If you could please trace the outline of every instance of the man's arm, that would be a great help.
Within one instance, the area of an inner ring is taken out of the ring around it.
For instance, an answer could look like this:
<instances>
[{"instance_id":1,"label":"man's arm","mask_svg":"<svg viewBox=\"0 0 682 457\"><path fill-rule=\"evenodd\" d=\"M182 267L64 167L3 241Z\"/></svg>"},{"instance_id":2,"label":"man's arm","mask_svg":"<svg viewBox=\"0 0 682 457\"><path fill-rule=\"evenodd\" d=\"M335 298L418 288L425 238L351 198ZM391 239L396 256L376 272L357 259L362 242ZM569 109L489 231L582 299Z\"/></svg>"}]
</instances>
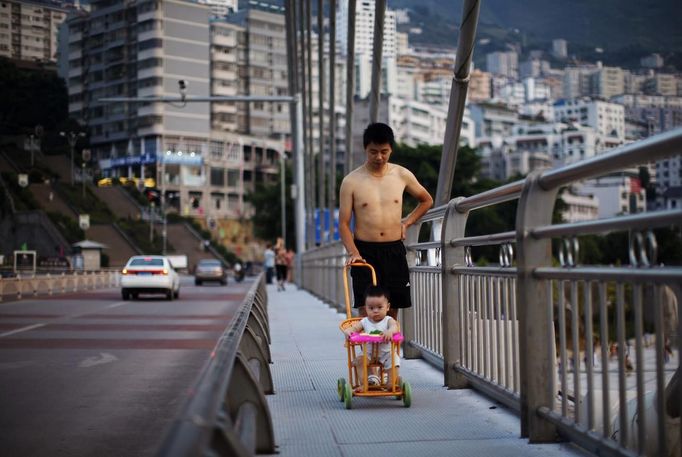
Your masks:
<instances>
[{"instance_id":1,"label":"man's arm","mask_svg":"<svg viewBox=\"0 0 682 457\"><path fill-rule=\"evenodd\" d=\"M433 205L433 199L426 189L420 184L412 172L404 168L402 170L406 185L405 190L412 196L417 199L418 203L417 207L402 221L402 239L405 239L407 228L417 222Z\"/></svg>"},{"instance_id":2,"label":"man's arm","mask_svg":"<svg viewBox=\"0 0 682 457\"><path fill-rule=\"evenodd\" d=\"M354 242L353 235L350 228L350 224L353 206L353 198L351 186L347 177L342 182L340 189L339 206L339 232L342 242L348 253L349 257L346 263L349 264L354 262L363 260Z\"/></svg>"}]
</instances>

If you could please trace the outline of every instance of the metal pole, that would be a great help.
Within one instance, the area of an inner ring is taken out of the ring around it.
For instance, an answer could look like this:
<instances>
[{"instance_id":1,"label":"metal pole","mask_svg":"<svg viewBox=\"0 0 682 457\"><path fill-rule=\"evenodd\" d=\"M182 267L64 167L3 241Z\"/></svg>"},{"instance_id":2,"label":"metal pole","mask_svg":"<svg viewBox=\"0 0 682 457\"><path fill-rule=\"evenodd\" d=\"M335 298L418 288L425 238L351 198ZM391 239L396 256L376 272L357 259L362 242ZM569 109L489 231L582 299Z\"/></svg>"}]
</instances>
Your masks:
<instances>
[{"instance_id":1,"label":"metal pole","mask_svg":"<svg viewBox=\"0 0 682 457\"><path fill-rule=\"evenodd\" d=\"M161 165L161 181L162 185L161 196L161 206L163 221L163 225L162 234L163 242L162 253L166 256L167 246L167 226L166 203L166 190L165 167L165 157L163 155Z\"/></svg>"},{"instance_id":2,"label":"metal pole","mask_svg":"<svg viewBox=\"0 0 682 457\"><path fill-rule=\"evenodd\" d=\"M325 152L324 115L324 94L325 90L324 73L324 21L323 6L324 0L318 0L318 9L317 13L318 29L318 108L319 121L318 130L319 139L318 162L318 206L320 210L319 222L320 228L320 244L324 244L326 234L324 230L324 218L326 202L325 193Z\"/></svg>"},{"instance_id":3,"label":"metal pole","mask_svg":"<svg viewBox=\"0 0 682 457\"><path fill-rule=\"evenodd\" d=\"M74 171L74 153L76 138L75 134L72 132L70 132L69 140L70 150L70 183L72 187L74 184L74 176L75 172Z\"/></svg>"},{"instance_id":4,"label":"metal pole","mask_svg":"<svg viewBox=\"0 0 682 457\"><path fill-rule=\"evenodd\" d=\"M83 160L82 165L81 179L82 185L82 198L85 199L85 163Z\"/></svg>"},{"instance_id":5,"label":"metal pole","mask_svg":"<svg viewBox=\"0 0 682 457\"><path fill-rule=\"evenodd\" d=\"M330 124L329 128L330 152L330 169L328 199L328 206L330 214L329 241L334 241L335 229L335 220L334 215L336 207L336 170L337 166L336 147L336 128L335 105L335 73L336 51L336 0L330 0L330 8L329 57L330 61L329 80L329 106Z\"/></svg>"},{"instance_id":6,"label":"metal pole","mask_svg":"<svg viewBox=\"0 0 682 457\"><path fill-rule=\"evenodd\" d=\"M281 226L282 239L286 247L286 210L285 187L285 183L286 179L285 172L285 154L283 149L280 153L280 175L281 211L281 221L282 227Z\"/></svg>"},{"instance_id":7,"label":"metal pole","mask_svg":"<svg viewBox=\"0 0 682 457\"><path fill-rule=\"evenodd\" d=\"M294 104L295 121L294 140L294 146L295 154L294 158L295 168L296 196L295 200L296 242L296 276L299 286L302 284L301 279L301 255L305 250L305 213L304 198L307 193L305 188L304 173L303 121L302 102L302 94L298 92Z\"/></svg>"},{"instance_id":8,"label":"metal pole","mask_svg":"<svg viewBox=\"0 0 682 457\"><path fill-rule=\"evenodd\" d=\"M348 0L348 28L347 47L346 52L347 56L346 79L346 101L345 152L344 176L354 169L352 125L353 121L355 73L355 31L356 9L356 0Z\"/></svg>"},{"instance_id":9,"label":"metal pole","mask_svg":"<svg viewBox=\"0 0 682 457\"><path fill-rule=\"evenodd\" d=\"M307 90L308 104L307 123L308 121L307 131L308 135L307 140L307 149L309 161L310 202L309 211L311 211L309 218L309 225L308 238L309 246L315 246L315 237L314 214L316 202L315 189L315 174L313 146L313 99L312 74L312 0L303 0L307 4L306 13L306 44L307 48L306 57L307 73L306 71L307 81Z\"/></svg>"},{"instance_id":10,"label":"metal pole","mask_svg":"<svg viewBox=\"0 0 682 457\"><path fill-rule=\"evenodd\" d=\"M386 5L386 0L376 0L375 7L375 11L373 39L372 74L370 101L370 122L374 123L378 121L378 114L381 89L382 56L383 48L383 34Z\"/></svg>"},{"instance_id":11,"label":"metal pole","mask_svg":"<svg viewBox=\"0 0 682 457\"><path fill-rule=\"evenodd\" d=\"M150 202L150 228L149 237L150 243L153 243L153 224L154 220L153 216L154 202Z\"/></svg>"},{"instance_id":12,"label":"metal pole","mask_svg":"<svg viewBox=\"0 0 682 457\"><path fill-rule=\"evenodd\" d=\"M306 189L311 189L311 169L309 148L308 141L308 122L309 106L308 102L307 63L306 26L307 6L307 0L299 0L300 10L300 37L298 41L300 44L300 53L301 103L301 114L303 117L298 121L302 123L302 136L300 141L304 149L304 167L305 171L304 178L306 185ZM307 238L305 243L307 247L311 246L310 238L312 229L312 208L313 208L311 191L305 194L305 208L306 234Z\"/></svg>"},{"instance_id":13,"label":"metal pole","mask_svg":"<svg viewBox=\"0 0 682 457\"><path fill-rule=\"evenodd\" d=\"M462 22L460 29L455 65L455 70L452 83L444 142L435 201L435 206L445 205L450 199L456 163L458 146L467 93L471 63L480 8L480 0L465 0L463 7Z\"/></svg>"},{"instance_id":14,"label":"metal pole","mask_svg":"<svg viewBox=\"0 0 682 457\"><path fill-rule=\"evenodd\" d=\"M34 165L34 138L35 138L34 134L31 134L30 137L30 164L32 168Z\"/></svg>"}]
</instances>

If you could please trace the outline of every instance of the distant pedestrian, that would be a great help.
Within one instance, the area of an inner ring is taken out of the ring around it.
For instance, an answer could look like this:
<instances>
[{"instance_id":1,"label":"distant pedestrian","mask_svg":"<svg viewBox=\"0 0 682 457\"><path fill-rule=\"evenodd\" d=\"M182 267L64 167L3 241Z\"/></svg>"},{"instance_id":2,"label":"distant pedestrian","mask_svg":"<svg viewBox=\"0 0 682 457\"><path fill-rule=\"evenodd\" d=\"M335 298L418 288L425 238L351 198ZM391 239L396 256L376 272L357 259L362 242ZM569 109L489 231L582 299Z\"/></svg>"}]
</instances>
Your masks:
<instances>
[{"instance_id":1,"label":"distant pedestrian","mask_svg":"<svg viewBox=\"0 0 682 457\"><path fill-rule=\"evenodd\" d=\"M286 254L286 250L283 245L276 249L276 255L275 262L277 278L278 291L285 291L285 283L287 279L287 270L288 270Z\"/></svg>"},{"instance_id":2,"label":"distant pedestrian","mask_svg":"<svg viewBox=\"0 0 682 457\"><path fill-rule=\"evenodd\" d=\"M264 252L264 266L266 273L266 284L272 284L272 280L274 275L275 265L275 253L272 249L272 244L268 243Z\"/></svg>"},{"instance_id":3,"label":"distant pedestrian","mask_svg":"<svg viewBox=\"0 0 682 457\"><path fill-rule=\"evenodd\" d=\"M290 248L286 250L286 261L288 270L287 273L287 282L292 283L293 283L294 279L293 273L294 267L294 263L295 255L294 251Z\"/></svg>"}]
</instances>

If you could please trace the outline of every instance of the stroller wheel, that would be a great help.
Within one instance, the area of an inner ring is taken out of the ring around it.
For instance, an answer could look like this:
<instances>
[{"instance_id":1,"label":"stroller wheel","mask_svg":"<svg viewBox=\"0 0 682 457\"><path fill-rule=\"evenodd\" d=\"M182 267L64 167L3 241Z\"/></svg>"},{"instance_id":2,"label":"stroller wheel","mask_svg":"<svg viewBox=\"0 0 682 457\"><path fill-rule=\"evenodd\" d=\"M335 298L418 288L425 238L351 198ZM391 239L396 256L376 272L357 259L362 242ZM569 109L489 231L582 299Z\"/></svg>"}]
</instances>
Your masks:
<instances>
[{"instance_id":1,"label":"stroller wheel","mask_svg":"<svg viewBox=\"0 0 682 457\"><path fill-rule=\"evenodd\" d=\"M337 392L339 400L339 401L343 401L344 399L344 395L345 387L346 383L345 378L339 378L337 381Z\"/></svg>"},{"instance_id":2,"label":"stroller wheel","mask_svg":"<svg viewBox=\"0 0 682 457\"><path fill-rule=\"evenodd\" d=\"M411 385L407 382L403 382L402 386L403 394L403 403L406 408L409 408L411 405L411 398L412 394L411 389Z\"/></svg>"},{"instance_id":3,"label":"stroller wheel","mask_svg":"<svg viewBox=\"0 0 682 457\"><path fill-rule=\"evenodd\" d=\"M351 409L352 405L352 390L350 384L345 384L344 387L344 404L346 409Z\"/></svg>"}]
</instances>

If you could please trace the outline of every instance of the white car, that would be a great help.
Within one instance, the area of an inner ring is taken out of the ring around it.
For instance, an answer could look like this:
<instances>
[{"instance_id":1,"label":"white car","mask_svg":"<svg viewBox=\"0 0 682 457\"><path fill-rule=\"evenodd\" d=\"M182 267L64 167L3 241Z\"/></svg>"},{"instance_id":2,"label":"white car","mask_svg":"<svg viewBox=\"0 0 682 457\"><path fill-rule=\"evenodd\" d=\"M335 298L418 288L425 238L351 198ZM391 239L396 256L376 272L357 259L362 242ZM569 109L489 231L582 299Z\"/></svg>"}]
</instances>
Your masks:
<instances>
[{"instance_id":1,"label":"white car","mask_svg":"<svg viewBox=\"0 0 682 457\"><path fill-rule=\"evenodd\" d=\"M127 300L131 297L135 299L140 294L165 294L168 300L179 297L180 285L180 281L179 276L172 266L168 258L164 256L154 255L146 256L143 255L131 257L121 272L121 278L122 296L123 300Z\"/></svg>"}]
</instances>

